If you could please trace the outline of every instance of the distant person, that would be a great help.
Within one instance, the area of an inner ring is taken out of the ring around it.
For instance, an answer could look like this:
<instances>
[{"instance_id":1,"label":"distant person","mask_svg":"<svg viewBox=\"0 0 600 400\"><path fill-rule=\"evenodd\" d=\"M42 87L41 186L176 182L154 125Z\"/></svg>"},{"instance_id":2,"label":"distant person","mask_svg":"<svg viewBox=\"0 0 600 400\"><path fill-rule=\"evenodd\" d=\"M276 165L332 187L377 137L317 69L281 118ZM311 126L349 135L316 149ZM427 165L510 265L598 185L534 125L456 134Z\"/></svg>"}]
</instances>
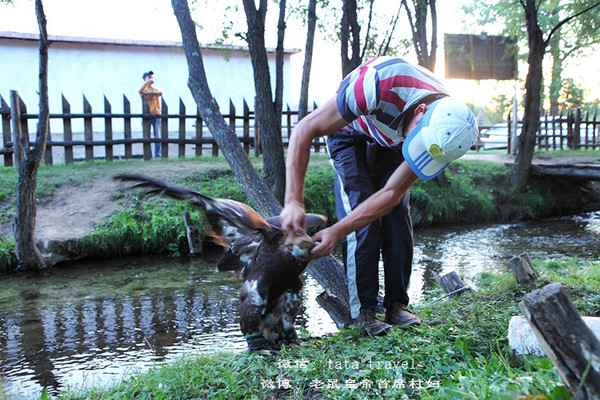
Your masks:
<instances>
[{"instance_id":1,"label":"distant person","mask_svg":"<svg viewBox=\"0 0 600 400\"><path fill-rule=\"evenodd\" d=\"M150 115L151 115L150 120L151 129L153 129L154 134L154 138L158 139L160 138L161 118L160 116L162 112L161 105L161 101L162 91L154 86L154 75L152 70L147 72L143 73L143 77L144 83L138 91L141 96L146 102L148 106ZM156 142L155 145L155 158L161 158L161 143Z\"/></svg>"}]
</instances>

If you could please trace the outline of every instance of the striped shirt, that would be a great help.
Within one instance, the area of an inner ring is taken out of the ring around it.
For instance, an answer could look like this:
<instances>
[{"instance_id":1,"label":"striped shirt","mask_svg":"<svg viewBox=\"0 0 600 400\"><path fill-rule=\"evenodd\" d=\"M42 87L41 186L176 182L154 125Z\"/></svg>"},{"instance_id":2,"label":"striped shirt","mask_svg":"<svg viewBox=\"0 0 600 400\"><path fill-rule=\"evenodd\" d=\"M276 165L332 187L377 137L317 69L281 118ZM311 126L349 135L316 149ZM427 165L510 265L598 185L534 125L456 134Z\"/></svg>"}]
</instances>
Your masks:
<instances>
[{"instance_id":1,"label":"striped shirt","mask_svg":"<svg viewBox=\"0 0 600 400\"><path fill-rule=\"evenodd\" d=\"M348 75L340 84L337 95L337 107L342 117L350 123L344 130L353 130L371 137L381 145L387 147L395 147L404 141L403 124L405 111L425 97L433 94L448 95L448 91L440 81L428 70L422 67L413 65L399 58L391 57L377 57L366 62Z\"/></svg>"}]
</instances>

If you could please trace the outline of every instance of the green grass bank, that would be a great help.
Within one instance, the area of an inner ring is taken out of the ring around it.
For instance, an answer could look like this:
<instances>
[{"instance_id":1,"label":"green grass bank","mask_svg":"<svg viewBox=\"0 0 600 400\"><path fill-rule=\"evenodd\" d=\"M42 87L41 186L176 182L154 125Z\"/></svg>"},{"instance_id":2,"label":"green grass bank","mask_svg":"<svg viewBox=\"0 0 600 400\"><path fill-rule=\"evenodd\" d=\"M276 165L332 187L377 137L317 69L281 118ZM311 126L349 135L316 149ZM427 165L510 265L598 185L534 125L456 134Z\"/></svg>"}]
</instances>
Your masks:
<instances>
[{"instance_id":1,"label":"green grass bank","mask_svg":"<svg viewBox=\"0 0 600 400\"><path fill-rule=\"evenodd\" d=\"M556 180L533 180L527 192L517 192L509 183L509 168L501 163L485 161L459 161L451 164L446 171L448 185L440 186L432 182L418 181L411 190L411 210L414 227L418 229L437 224L505 222L583 211L598 206L599 195L588 184L579 186ZM115 191L112 201L124 204L124 209L111 215L89 234L76 240L83 253L93 257L109 258L114 256L168 252L177 255L188 252L182 216L183 210L189 210L195 220L203 217L186 204L168 199L141 197L139 193ZM248 201L242 190L238 187L230 170L223 158L204 157L199 159L177 160L154 160L146 162L140 160L86 163L50 166L41 166L38 177L38 203L51 202L56 190L69 191L84 183L100 178L109 178L124 170L138 171L196 189L214 197L230 198L244 202ZM336 221L333 191L333 173L325 155L314 155L310 165L306 182L306 207L309 212L325 214L330 222ZM14 168L0 167L0 225L6 225L14 216L17 173ZM16 265L13 236L5 231L0 237L0 271L13 271ZM260 169L260 159L252 159L253 163Z\"/></svg>"}]
</instances>

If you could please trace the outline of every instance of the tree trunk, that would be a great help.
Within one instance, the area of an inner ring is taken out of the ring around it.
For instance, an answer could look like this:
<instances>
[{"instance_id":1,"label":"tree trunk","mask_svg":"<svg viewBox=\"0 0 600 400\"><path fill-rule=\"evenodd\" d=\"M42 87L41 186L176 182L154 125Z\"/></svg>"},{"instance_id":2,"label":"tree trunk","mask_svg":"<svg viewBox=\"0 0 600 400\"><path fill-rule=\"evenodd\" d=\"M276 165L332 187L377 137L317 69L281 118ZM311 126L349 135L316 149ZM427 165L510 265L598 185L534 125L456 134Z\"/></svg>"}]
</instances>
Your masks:
<instances>
[{"instance_id":1,"label":"tree trunk","mask_svg":"<svg viewBox=\"0 0 600 400\"><path fill-rule=\"evenodd\" d=\"M172 0L172 6L180 27L189 71L188 85L199 108L199 113L213 135L215 140L229 163L239 185L245 192L253 206L263 215L270 216L279 214L281 206L271 194L269 189L257 174L245 153L237 137L225 121L220 112L219 107L211 93L207 81L200 48L196 35L196 27L189 13L189 8L186 0Z\"/></svg>"},{"instance_id":2,"label":"tree trunk","mask_svg":"<svg viewBox=\"0 0 600 400\"><path fill-rule=\"evenodd\" d=\"M561 87L562 87L562 80L561 73L563 68L562 61L560 54L560 29L554 35L549 44L550 46L550 53L552 56L552 72L549 97L550 101L550 115L555 116L559 113L558 105Z\"/></svg>"},{"instance_id":3,"label":"tree trunk","mask_svg":"<svg viewBox=\"0 0 600 400\"><path fill-rule=\"evenodd\" d=\"M256 9L254 0L243 0L244 7L246 14L248 29L247 38L254 75L255 87L257 98L257 112L261 130L260 143L263 154L264 179L266 184L271 190L276 199L282 203L285 192L285 166L281 128L281 115L277 113L272 97L271 81L264 38L265 26L265 19L267 7L267 0L260 0L260 7Z\"/></svg>"},{"instance_id":4,"label":"tree trunk","mask_svg":"<svg viewBox=\"0 0 600 400\"><path fill-rule=\"evenodd\" d=\"M17 270L40 270L46 268L46 264L41 253L36 246L35 235L36 214L37 210L36 201L37 175L41 161L45 151L49 117L48 88L48 44L46 26L46 18L41 0L36 0L35 7L40 36L39 37L39 118L35 144L30 148L29 138L22 135L18 138L23 152L23 158L18 167L18 174L15 223L14 224L15 252L18 262ZM10 101L17 105L19 100L17 92L12 91Z\"/></svg>"},{"instance_id":5,"label":"tree trunk","mask_svg":"<svg viewBox=\"0 0 600 400\"><path fill-rule=\"evenodd\" d=\"M529 51L528 61L529 69L526 79L525 88L525 99L524 116L522 130L518 143L518 153L511 171L511 181L519 190L523 190L527 187L535 145L535 137L539 125L540 113L542 70L542 63L547 42L542 39L542 33L538 24L537 13L534 0L527 0L525 6L525 13L528 33Z\"/></svg>"},{"instance_id":6,"label":"tree trunk","mask_svg":"<svg viewBox=\"0 0 600 400\"><path fill-rule=\"evenodd\" d=\"M217 104L210 92L205 72L200 48L196 35L196 26L191 18L188 5L186 0L172 0L172 6L182 34L183 46L188 64L189 74L188 85L197 104L199 112L218 144L231 167L238 184L242 188L254 207L264 216L278 215L281 210L281 206L255 171L237 137L225 122ZM306 270L325 289L329 288L336 297L348 303L348 296L344 268L336 259L330 256L315 260L310 263Z\"/></svg>"},{"instance_id":7,"label":"tree trunk","mask_svg":"<svg viewBox=\"0 0 600 400\"><path fill-rule=\"evenodd\" d=\"M299 102L298 121L308 114L308 94L312 62L315 30L317 17L316 16L316 0L309 0L307 22L307 36L305 50L305 56L302 75L301 89Z\"/></svg>"},{"instance_id":8,"label":"tree trunk","mask_svg":"<svg viewBox=\"0 0 600 400\"><path fill-rule=\"evenodd\" d=\"M283 79L284 51L284 41L286 25L285 20L286 0L280 0L279 7L278 33L277 37L276 58L276 76L275 99L275 110L277 115L281 116L282 112L283 90L284 86Z\"/></svg>"},{"instance_id":9,"label":"tree trunk","mask_svg":"<svg viewBox=\"0 0 600 400\"><path fill-rule=\"evenodd\" d=\"M344 77L360 65L361 61L360 56L360 27L358 23L357 12L357 4L356 0L343 0L343 12L341 24L340 38L341 46L342 74Z\"/></svg>"},{"instance_id":10,"label":"tree trunk","mask_svg":"<svg viewBox=\"0 0 600 400\"><path fill-rule=\"evenodd\" d=\"M429 64L427 68L434 72L437 60L436 56L437 52L437 21L436 0L429 0L430 11L431 19L431 30L432 28L431 37L431 49L429 57Z\"/></svg>"},{"instance_id":11,"label":"tree trunk","mask_svg":"<svg viewBox=\"0 0 600 400\"><path fill-rule=\"evenodd\" d=\"M46 264L41 253L37 247L34 233L35 229L37 208L36 203L37 173L39 168L39 164L25 156L25 158L18 168L18 178L16 198L16 212L14 224L15 252L18 262L17 270L41 270L46 268Z\"/></svg>"},{"instance_id":12,"label":"tree trunk","mask_svg":"<svg viewBox=\"0 0 600 400\"><path fill-rule=\"evenodd\" d=\"M409 24L411 29L413 41L413 46L417 55L418 63L432 71L435 69L436 62L437 40L437 16L435 0L412 0L412 11L408 4L407 0L402 0L402 4L406 11ZM432 31L431 36L431 40L428 39L427 27L428 5L430 10ZM429 47L429 41L432 43Z\"/></svg>"}]
</instances>

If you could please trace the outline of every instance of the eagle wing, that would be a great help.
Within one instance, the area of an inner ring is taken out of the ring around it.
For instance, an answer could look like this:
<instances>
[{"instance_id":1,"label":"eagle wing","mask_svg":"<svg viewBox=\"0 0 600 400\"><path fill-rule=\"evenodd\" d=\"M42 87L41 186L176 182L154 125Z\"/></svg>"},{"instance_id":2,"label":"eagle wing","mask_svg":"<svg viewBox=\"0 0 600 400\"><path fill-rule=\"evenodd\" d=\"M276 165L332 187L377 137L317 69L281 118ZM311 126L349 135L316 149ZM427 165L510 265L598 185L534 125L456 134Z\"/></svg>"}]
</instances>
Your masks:
<instances>
[{"instance_id":1,"label":"eagle wing","mask_svg":"<svg viewBox=\"0 0 600 400\"><path fill-rule=\"evenodd\" d=\"M234 200L213 198L191 189L153 178L135 174L120 174L113 177L117 180L136 183L131 187L147 189L146 194L156 195L161 194L182 201L186 201L203 210L205 214L204 228L215 243L222 246L237 256L243 265L248 263L254 256L258 248L264 239L264 235L276 233L280 229L265 220L260 214L248 205ZM235 267L230 269L239 269Z\"/></svg>"}]
</instances>

